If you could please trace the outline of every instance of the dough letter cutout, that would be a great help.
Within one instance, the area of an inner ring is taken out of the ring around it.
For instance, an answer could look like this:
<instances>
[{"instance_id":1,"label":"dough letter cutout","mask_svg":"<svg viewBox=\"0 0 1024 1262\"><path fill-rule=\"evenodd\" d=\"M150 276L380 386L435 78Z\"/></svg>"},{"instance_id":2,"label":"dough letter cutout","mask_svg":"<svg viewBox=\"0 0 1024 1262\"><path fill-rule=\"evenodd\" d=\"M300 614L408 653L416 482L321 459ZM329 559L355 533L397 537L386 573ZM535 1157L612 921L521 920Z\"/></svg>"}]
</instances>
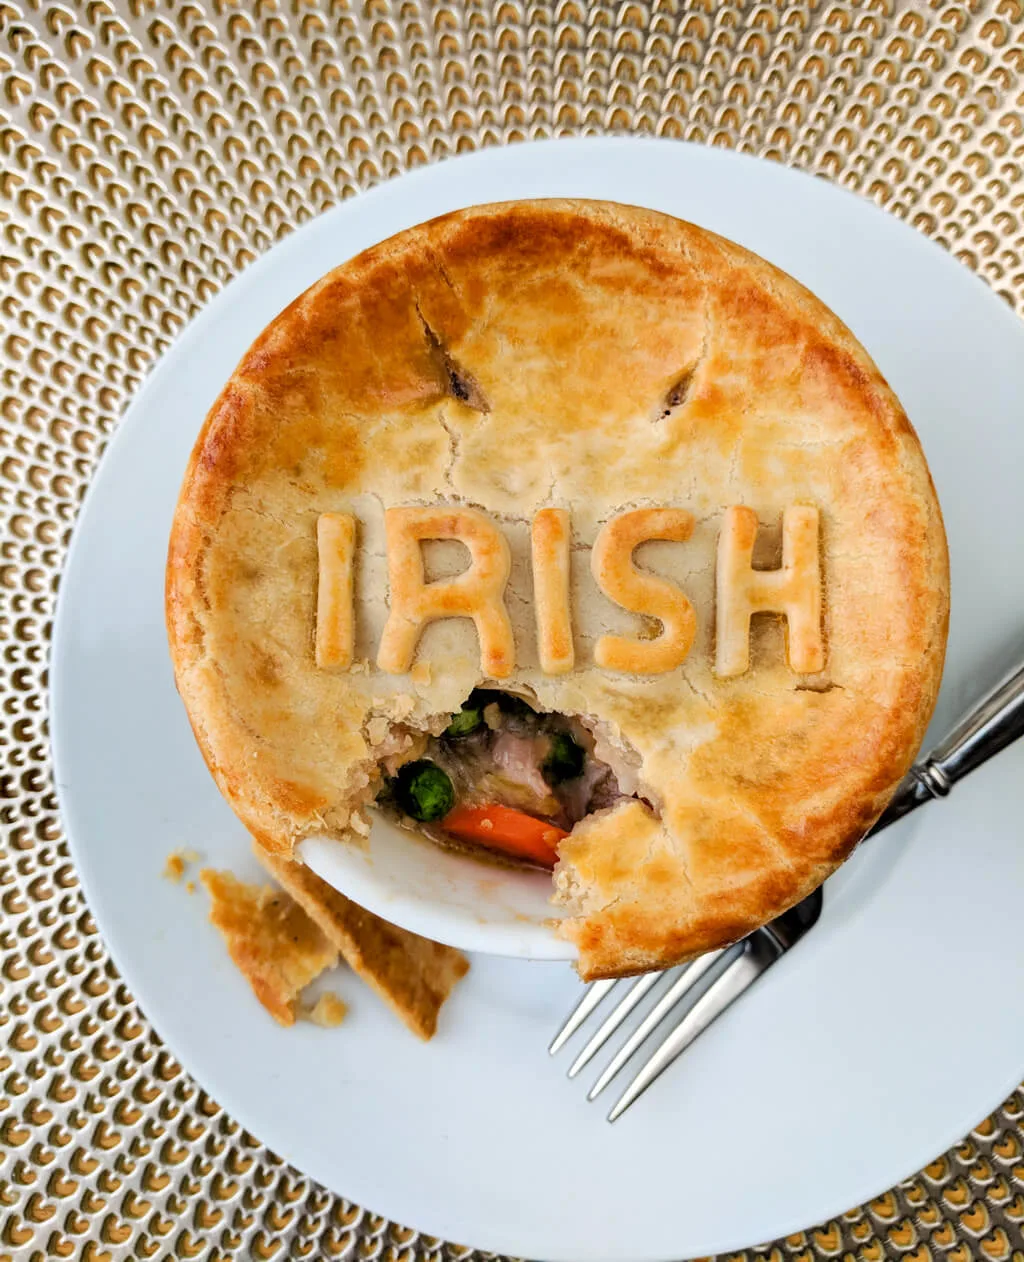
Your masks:
<instances>
[{"instance_id":1,"label":"dough letter cutout","mask_svg":"<svg viewBox=\"0 0 1024 1262\"><path fill-rule=\"evenodd\" d=\"M493 678L506 678L513 670L515 653L512 628L503 597L511 566L509 547L504 536L485 514L476 509L403 507L387 509L385 519L390 591L390 612L381 637L377 659L378 668L390 674L405 674L410 668L423 627L431 621L453 617L472 617L478 632L482 672ZM454 539L463 543L471 554L471 566L454 578L426 583L420 542L432 539Z\"/></svg>"},{"instance_id":2,"label":"dough letter cutout","mask_svg":"<svg viewBox=\"0 0 1024 1262\"><path fill-rule=\"evenodd\" d=\"M533 581L539 662L543 673L551 675L563 674L573 670L574 658L570 603L570 517L567 509L542 509L534 516L531 533Z\"/></svg>"},{"instance_id":3,"label":"dough letter cutout","mask_svg":"<svg viewBox=\"0 0 1024 1262\"><path fill-rule=\"evenodd\" d=\"M319 516L317 524L318 572L315 651L316 665L321 668L343 668L351 665L354 649L354 623L353 600L356 521L352 515L340 513L324 513Z\"/></svg>"},{"instance_id":4,"label":"dough letter cutout","mask_svg":"<svg viewBox=\"0 0 1024 1262\"><path fill-rule=\"evenodd\" d=\"M819 513L815 507L798 505L787 508L783 515L783 543L782 568L763 572L752 568L752 554L758 530L757 514L749 507L735 506L726 510L718 546L716 582L716 674L725 679L743 674L749 667L749 635L751 614L764 611L784 614L787 621L787 661L792 670L803 675L823 670L825 657L821 626L822 586L819 552Z\"/></svg>"},{"instance_id":5,"label":"dough letter cutout","mask_svg":"<svg viewBox=\"0 0 1024 1262\"><path fill-rule=\"evenodd\" d=\"M695 614L690 601L675 584L638 570L632 560L633 551L640 543L650 540L685 541L691 536L694 522L692 515L683 509L651 508L626 512L607 522L596 539L591 558L592 573L604 594L627 610L659 619L663 623L661 636L647 641L613 635L600 636L595 646L594 657L599 667L622 672L652 674L667 672L684 661L692 645L696 629Z\"/></svg>"}]
</instances>

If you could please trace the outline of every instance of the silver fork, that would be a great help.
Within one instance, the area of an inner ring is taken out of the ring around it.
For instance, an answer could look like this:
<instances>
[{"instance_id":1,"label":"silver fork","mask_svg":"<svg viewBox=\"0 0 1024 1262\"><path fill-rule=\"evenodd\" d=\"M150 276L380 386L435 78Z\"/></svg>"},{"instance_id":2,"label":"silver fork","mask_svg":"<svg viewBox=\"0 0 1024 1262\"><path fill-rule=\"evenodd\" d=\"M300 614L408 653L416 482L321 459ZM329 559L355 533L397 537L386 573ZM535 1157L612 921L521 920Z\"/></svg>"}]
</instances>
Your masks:
<instances>
[{"instance_id":1,"label":"silver fork","mask_svg":"<svg viewBox=\"0 0 1024 1262\"><path fill-rule=\"evenodd\" d=\"M624 987L620 998L570 1064L567 1073L572 1079L587 1065L649 993L668 981L656 1003L608 1062L587 1094L591 1101L607 1087L672 1012L678 1021L639 1069L607 1116L613 1123L729 1006L811 930L820 917L824 896L820 887L794 907L734 945L706 954L677 969L644 974L627 984L624 978L591 982L549 1046L549 1054L556 1054L599 1008L616 987ZM959 780L1024 734L1024 664L986 695L933 751L911 769L865 840L929 800L945 797Z\"/></svg>"}]
</instances>

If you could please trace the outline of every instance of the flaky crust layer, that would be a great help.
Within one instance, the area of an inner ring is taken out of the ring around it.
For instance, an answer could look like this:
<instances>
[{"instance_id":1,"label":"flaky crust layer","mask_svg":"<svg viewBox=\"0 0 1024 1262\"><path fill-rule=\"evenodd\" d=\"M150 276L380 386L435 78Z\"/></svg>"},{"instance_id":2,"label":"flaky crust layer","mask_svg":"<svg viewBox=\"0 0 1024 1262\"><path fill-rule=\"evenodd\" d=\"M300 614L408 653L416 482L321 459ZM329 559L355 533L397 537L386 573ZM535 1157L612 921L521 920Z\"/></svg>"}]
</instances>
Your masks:
<instances>
[{"instance_id":1,"label":"flaky crust layer","mask_svg":"<svg viewBox=\"0 0 1024 1262\"><path fill-rule=\"evenodd\" d=\"M247 353L208 416L185 477L170 544L165 602L176 678L200 746L224 795L265 847L282 855L313 832L354 839L350 812L365 794L376 748L395 719L420 727L457 708L481 677L476 632L467 618L428 625L408 675L384 675L374 663L386 612L385 507L448 504L480 508L499 522L512 548L508 597L517 661L504 686L532 690L542 707L596 720L606 740L640 759L640 789L656 811L634 802L582 823L562 846L555 895L571 912L559 931L578 945L585 978L661 967L741 936L802 898L840 863L881 810L918 748L939 687L948 615L948 564L940 511L917 439L897 400L862 347L834 314L789 276L721 237L655 212L607 203L546 201L473 208L423 225L379 245L324 277L277 318ZM725 509L746 504L762 524L754 564L778 566L782 512L795 503L816 507L820 521L825 669L796 676L786 662L784 624L767 614L754 618L749 670L728 680L714 674L715 554ZM648 677L599 669L593 651L600 636L636 637L644 622L603 597L590 570L590 547L607 521L626 508L681 507L695 518L688 541L642 544L635 561L683 587L697 617L693 645L681 667ZM530 522L542 507L570 510L574 670L553 676L540 671L534 630ZM337 671L316 667L317 521L322 512L357 518L355 666ZM434 545L429 563L440 576L461 568L449 545Z\"/></svg>"}]
</instances>

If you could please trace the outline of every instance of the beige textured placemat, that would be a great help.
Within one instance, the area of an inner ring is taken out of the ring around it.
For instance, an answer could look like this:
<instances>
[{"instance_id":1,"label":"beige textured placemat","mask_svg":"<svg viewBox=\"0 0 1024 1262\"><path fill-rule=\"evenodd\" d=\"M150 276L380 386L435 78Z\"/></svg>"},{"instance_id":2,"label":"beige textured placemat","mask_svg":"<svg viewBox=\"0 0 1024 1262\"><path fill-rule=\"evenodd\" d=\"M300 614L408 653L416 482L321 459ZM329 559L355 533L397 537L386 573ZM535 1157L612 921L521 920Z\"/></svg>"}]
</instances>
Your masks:
<instances>
[{"instance_id":1,"label":"beige textured placemat","mask_svg":"<svg viewBox=\"0 0 1024 1262\"><path fill-rule=\"evenodd\" d=\"M236 273L305 219L403 169L481 146L560 134L634 131L731 147L801 166L859 191L950 249L1019 311L1024 305L1024 15L1018 0L969 4L522 2L436 4L413 0L272 3L0 0L0 505L4 518L0 562L0 1258L51 1258L468 1258L481 1256L389 1223L324 1191L253 1140L196 1086L155 1037L110 963L79 891L61 831L47 753L46 660L59 569L78 504L108 437L146 372L182 326ZM743 1256L781 1258L1024 1259L1024 1096L1019 1091L956 1148L894 1191L828 1224ZM949 994L951 1038L986 1037L968 995ZM868 1012L851 1021L851 1037L887 1037Z\"/></svg>"}]
</instances>

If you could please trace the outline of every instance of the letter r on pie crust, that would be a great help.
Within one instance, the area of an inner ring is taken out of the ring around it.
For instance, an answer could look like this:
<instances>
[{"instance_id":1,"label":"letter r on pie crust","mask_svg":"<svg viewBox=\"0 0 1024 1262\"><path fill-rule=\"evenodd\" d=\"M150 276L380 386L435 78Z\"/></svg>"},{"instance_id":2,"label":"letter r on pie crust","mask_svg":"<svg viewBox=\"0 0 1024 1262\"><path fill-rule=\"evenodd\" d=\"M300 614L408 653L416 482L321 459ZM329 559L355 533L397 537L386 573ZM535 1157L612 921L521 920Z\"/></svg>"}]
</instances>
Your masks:
<instances>
[{"instance_id":1,"label":"letter r on pie crust","mask_svg":"<svg viewBox=\"0 0 1024 1262\"><path fill-rule=\"evenodd\" d=\"M774 570L754 570L751 558L758 531L757 514L747 506L735 506L726 510L718 546L716 584L716 674L724 679L741 675L749 668L750 617L757 612L783 613L787 621L787 660L792 671L802 674L816 673L824 668L825 656L822 632L822 584L819 551L819 513L816 507L795 504L783 513L783 544L781 568Z\"/></svg>"},{"instance_id":2,"label":"letter r on pie crust","mask_svg":"<svg viewBox=\"0 0 1024 1262\"><path fill-rule=\"evenodd\" d=\"M376 665L389 674L403 674L409 671L418 641L425 625L434 620L453 617L472 617L478 632L482 672L493 678L506 678L513 669L515 652L511 623L503 598L511 567L510 549L502 532L478 509L443 507L401 507L386 509L385 518L390 591L390 612L380 640ZM455 578L426 582L421 543L428 539L461 541L470 552L471 565Z\"/></svg>"},{"instance_id":3,"label":"letter r on pie crust","mask_svg":"<svg viewBox=\"0 0 1024 1262\"><path fill-rule=\"evenodd\" d=\"M671 508L649 508L625 512L607 522L598 535L591 555L591 568L598 585L607 596L625 609L659 619L662 624L662 634L655 639L646 641L614 635L602 635L595 644L594 657L598 666L615 671L648 674L662 673L674 669L684 661L692 645L696 629L696 619L692 604L675 584L637 569L631 555L640 543L650 540L686 541L692 533L694 519L688 511Z\"/></svg>"}]
</instances>

